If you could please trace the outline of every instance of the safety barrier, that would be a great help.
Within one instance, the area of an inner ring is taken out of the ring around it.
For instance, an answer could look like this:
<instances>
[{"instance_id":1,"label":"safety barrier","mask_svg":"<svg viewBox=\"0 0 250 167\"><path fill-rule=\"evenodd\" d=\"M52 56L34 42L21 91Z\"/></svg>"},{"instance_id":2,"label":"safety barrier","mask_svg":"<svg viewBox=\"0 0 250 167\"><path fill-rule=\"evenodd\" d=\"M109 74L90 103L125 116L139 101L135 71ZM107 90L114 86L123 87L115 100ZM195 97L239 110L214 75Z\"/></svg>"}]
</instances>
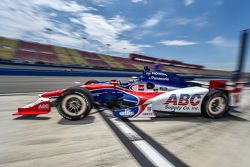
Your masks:
<instances>
[{"instance_id":1,"label":"safety barrier","mask_svg":"<svg viewBox=\"0 0 250 167\"><path fill-rule=\"evenodd\" d=\"M25 69L5 68L0 68L0 75L19 76L69 76L96 77L123 77L140 76L141 74L141 72L129 72L119 71L121 72L116 71L98 70L94 70L92 71L88 69L89 70L83 71L85 70L79 71L75 70L77 69L59 70L53 70L33 69ZM186 75L178 74L181 76L187 79L193 79L197 78L202 79L231 79L228 77L212 75L210 76L200 75L191 75L193 74L188 75L184 74Z\"/></svg>"},{"instance_id":2,"label":"safety barrier","mask_svg":"<svg viewBox=\"0 0 250 167\"><path fill-rule=\"evenodd\" d=\"M89 76L94 77L101 77L99 76L106 77L130 77L134 75L134 76L138 76L142 73L136 72L133 73L129 72L115 72L109 71L111 72L105 71L91 71L89 70L85 72L85 71L64 70L45 70L27 69L16 69L4 68L0 68L0 75L6 75L25 76L81 76L85 77Z\"/></svg>"}]
</instances>

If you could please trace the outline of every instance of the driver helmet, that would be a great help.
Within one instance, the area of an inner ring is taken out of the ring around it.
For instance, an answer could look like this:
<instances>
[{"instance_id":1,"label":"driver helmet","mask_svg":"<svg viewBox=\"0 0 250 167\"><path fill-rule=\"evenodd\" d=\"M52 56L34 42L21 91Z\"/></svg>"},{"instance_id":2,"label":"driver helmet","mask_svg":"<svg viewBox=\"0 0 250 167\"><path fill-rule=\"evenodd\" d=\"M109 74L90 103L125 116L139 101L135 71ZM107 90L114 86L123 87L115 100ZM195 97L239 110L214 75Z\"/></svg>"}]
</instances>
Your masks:
<instances>
[{"instance_id":1,"label":"driver helmet","mask_svg":"<svg viewBox=\"0 0 250 167\"><path fill-rule=\"evenodd\" d=\"M135 82L139 80L139 77L134 76L130 78L129 82L131 83Z\"/></svg>"}]
</instances>

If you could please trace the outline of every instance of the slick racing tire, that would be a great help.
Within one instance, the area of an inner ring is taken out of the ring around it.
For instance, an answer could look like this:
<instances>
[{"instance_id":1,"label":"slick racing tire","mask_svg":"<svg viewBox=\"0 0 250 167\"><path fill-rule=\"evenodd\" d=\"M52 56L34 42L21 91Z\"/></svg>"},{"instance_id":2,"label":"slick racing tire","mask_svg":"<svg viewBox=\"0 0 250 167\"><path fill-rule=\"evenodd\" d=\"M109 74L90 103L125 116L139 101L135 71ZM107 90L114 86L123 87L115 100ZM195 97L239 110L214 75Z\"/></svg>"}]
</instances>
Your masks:
<instances>
[{"instance_id":1,"label":"slick racing tire","mask_svg":"<svg viewBox=\"0 0 250 167\"><path fill-rule=\"evenodd\" d=\"M60 115L64 118L71 121L84 119L89 113L93 107L93 102L92 97L88 90L83 88L74 87L69 89L68 89L59 100L59 102L57 106L57 109Z\"/></svg>"},{"instance_id":2,"label":"slick racing tire","mask_svg":"<svg viewBox=\"0 0 250 167\"><path fill-rule=\"evenodd\" d=\"M86 82L85 85L91 84L94 83L99 83L99 81L95 80L90 80Z\"/></svg>"},{"instance_id":3,"label":"slick racing tire","mask_svg":"<svg viewBox=\"0 0 250 167\"><path fill-rule=\"evenodd\" d=\"M219 118L225 115L229 109L229 99L227 95L222 91L218 90L210 90L208 94L205 97L202 103L201 109L202 113L205 117L212 118Z\"/></svg>"}]
</instances>

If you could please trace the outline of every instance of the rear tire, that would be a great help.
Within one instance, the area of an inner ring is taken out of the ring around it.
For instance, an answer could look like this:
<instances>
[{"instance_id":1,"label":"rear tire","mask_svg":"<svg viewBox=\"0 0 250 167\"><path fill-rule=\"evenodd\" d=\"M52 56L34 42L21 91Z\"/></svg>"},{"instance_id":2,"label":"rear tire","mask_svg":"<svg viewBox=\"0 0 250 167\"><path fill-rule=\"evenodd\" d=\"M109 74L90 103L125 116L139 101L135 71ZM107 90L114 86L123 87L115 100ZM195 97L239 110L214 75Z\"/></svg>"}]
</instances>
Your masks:
<instances>
[{"instance_id":1,"label":"rear tire","mask_svg":"<svg viewBox=\"0 0 250 167\"><path fill-rule=\"evenodd\" d=\"M210 118L219 118L225 115L229 109L229 99L227 95L223 92L219 90L210 90L208 94L205 97L202 103L201 109L203 116Z\"/></svg>"},{"instance_id":2,"label":"rear tire","mask_svg":"<svg viewBox=\"0 0 250 167\"><path fill-rule=\"evenodd\" d=\"M64 93L62 97L59 98L59 102L57 106L57 109L60 115L64 118L71 121L84 119L88 115L91 110L93 106L92 96L91 95L88 90L87 90L83 88L79 88L75 87L77 88L71 88L66 91L66 93Z\"/></svg>"}]
</instances>

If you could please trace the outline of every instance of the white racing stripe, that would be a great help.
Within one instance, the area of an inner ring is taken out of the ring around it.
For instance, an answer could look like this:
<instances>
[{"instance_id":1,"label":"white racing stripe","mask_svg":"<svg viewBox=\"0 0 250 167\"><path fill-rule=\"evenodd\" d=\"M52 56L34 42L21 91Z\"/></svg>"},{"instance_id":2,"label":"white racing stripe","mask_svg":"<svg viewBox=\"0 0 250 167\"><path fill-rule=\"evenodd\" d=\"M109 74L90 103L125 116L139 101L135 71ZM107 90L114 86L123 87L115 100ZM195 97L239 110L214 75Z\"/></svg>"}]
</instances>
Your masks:
<instances>
[{"instance_id":1,"label":"white racing stripe","mask_svg":"<svg viewBox=\"0 0 250 167\"><path fill-rule=\"evenodd\" d=\"M154 148L138 134L131 128L126 124L124 122L117 118L110 118L110 119L118 128L140 151L151 163L158 167L174 167L174 165L170 162Z\"/></svg>"}]
</instances>

